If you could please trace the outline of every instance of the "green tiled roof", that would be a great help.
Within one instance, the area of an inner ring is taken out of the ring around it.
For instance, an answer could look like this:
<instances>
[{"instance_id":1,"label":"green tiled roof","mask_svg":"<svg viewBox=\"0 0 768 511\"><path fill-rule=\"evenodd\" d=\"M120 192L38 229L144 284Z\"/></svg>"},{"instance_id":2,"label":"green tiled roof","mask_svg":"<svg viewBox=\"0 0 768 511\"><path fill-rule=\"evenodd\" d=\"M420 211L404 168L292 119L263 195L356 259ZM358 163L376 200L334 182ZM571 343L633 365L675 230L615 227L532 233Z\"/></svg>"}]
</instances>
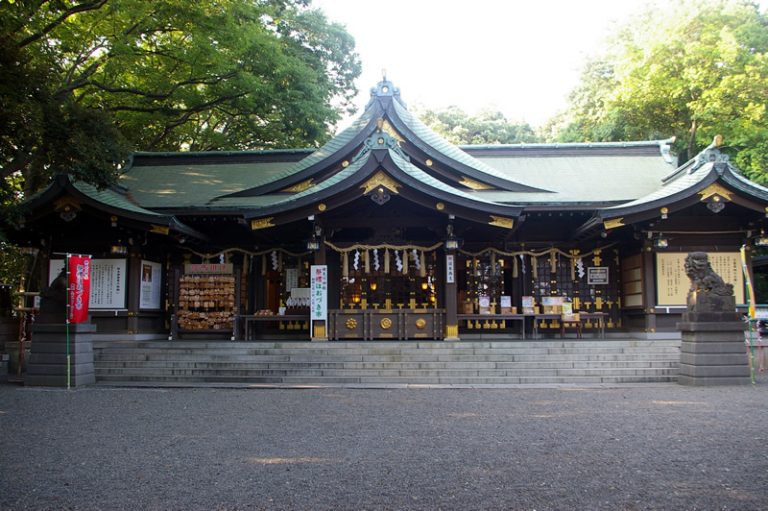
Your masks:
<instances>
[{"instance_id":1,"label":"green tiled roof","mask_svg":"<svg viewBox=\"0 0 768 511\"><path fill-rule=\"evenodd\" d=\"M670 173L671 166L665 162L661 156L595 156L586 154L578 157L504 156L483 156L477 158L495 169L509 180L537 188L550 190L554 193L533 193L484 191L479 193L489 196L495 201L521 203L565 203L569 202L598 203L633 200L652 192L660 187L662 178Z\"/></svg>"},{"instance_id":2,"label":"green tiled roof","mask_svg":"<svg viewBox=\"0 0 768 511\"><path fill-rule=\"evenodd\" d=\"M355 120L353 124L334 137L332 139L309 156L296 163L282 175L277 179L292 175L302 171L316 164L333 155L356 137L370 122L374 113L374 108L369 108L364 111L362 115Z\"/></svg>"},{"instance_id":3,"label":"green tiled roof","mask_svg":"<svg viewBox=\"0 0 768 511\"><path fill-rule=\"evenodd\" d=\"M72 181L74 187L83 194L107 206L117 209L148 216L160 218L169 218L168 216L143 208L130 201L126 196L111 189L107 188L101 190L90 184L80 181Z\"/></svg>"},{"instance_id":4,"label":"green tiled roof","mask_svg":"<svg viewBox=\"0 0 768 511\"><path fill-rule=\"evenodd\" d=\"M217 197L261 185L273 180L295 162L278 162L223 164L207 164L134 166L120 177L120 183L130 189L132 197L145 208L169 208L202 207Z\"/></svg>"},{"instance_id":5,"label":"green tiled roof","mask_svg":"<svg viewBox=\"0 0 768 511\"><path fill-rule=\"evenodd\" d=\"M290 195L268 195L252 197L219 198L212 202L211 205L219 206L228 205L237 205L237 207L246 207L256 209L282 205L297 201L305 197L316 194L333 187L341 183L353 175L367 163L370 153L364 157L359 159L341 171L313 186L301 192Z\"/></svg>"},{"instance_id":6,"label":"green tiled roof","mask_svg":"<svg viewBox=\"0 0 768 511\"><path fill-rule=\"evenodd\" d=\"M397 153L397 152L390 149L389 153L394 163L404 172L411 177L420 182L425 184L430 187L448 194L476 202L495 205L497 203L482 197L465 192L449 185L431 176L412 164Z\"/></svg>"},{"instance_id":7,"label":"green tiled roof","mask_svg":"<svg viewBox=\"0 0 768 511\"><path fill-rule=\"evenodd\" d=\"M481 161L471 156L437 134L425 125L396 100L393 104L397 115L416 136L435 150L451 159L478 171L500 179L509 180L509 178Z\"/></svg>"},{"instance_id":8,"label":"green tiled roof","mask_svg":"<svg viewBox=\"0 0 768 511\"><path fill-rule=\"evenodd\" d=\"M650 207L655 203L663 202L673 196L682 192L701 188L701 183L708 181L713 181L717 178L712 174L717 173L716 163L707 163L696 169L689 163L679 170L675 176L658 189L633 201L624 203L610 208L604 208L606 218L626 209ZM740 191L763 200L768 200L768 189L745 178L728 163L724 163L721 168L723 181Z\"/></svg>"},{"instance_id":9,"label":"green tiled roof","mask_svg":"<svg viewBox=\"0 0 768 511\"><path fill-rule=\"evenodd\" d=\"M768 188L749 180L740 173L736 171L729 165L729 173L725 174L726 182L738 190L742 191L759 198L768 201Z\"/></svg>"}]
</instances>

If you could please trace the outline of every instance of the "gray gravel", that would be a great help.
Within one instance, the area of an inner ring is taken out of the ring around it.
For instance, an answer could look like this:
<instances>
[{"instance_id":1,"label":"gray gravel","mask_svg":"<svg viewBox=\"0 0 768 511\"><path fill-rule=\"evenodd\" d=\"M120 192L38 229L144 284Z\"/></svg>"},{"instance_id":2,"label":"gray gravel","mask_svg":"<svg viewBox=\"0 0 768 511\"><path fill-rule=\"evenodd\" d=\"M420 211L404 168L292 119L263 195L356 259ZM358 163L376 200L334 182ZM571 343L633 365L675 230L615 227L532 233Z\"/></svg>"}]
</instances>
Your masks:
<instances>
[{"instance_id":1,"label":"gray gravel","mask_svg":"<svg viewBox=\"0 0 768 511\"><path fill-rule=\"evenodd\" d=\"M768 508L768 383L753 386L709 388L655 385L614 388L466 389L250 389L131 389L89 388L71 391L0 386L0 509L209 510L270 509L526 509L547 510L734 509L755 510Z\"/></svg>"}]
</instances>

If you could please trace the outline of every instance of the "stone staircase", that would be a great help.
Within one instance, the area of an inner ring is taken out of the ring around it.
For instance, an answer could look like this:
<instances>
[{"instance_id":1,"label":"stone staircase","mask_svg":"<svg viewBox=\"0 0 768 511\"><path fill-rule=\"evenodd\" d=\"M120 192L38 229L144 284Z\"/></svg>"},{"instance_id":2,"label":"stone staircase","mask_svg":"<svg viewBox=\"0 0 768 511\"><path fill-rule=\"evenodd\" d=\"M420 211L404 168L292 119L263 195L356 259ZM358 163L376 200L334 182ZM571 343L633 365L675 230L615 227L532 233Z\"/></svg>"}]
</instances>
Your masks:
<instances>
[{"instance_id":1,"label":"stone staircase","mask_svg":"<svg viewBox=\"0 0 768 511\"><path fill-rule=\"evenodd\" d=\"M282 386L301 385L353 385L367 386L386 385L601 384L667 382L677 381L680 340L638 340L634 339L438 342L323 342L131 341L94 341L96 383L110 385L191 386L205 384L241 386L256 385Z\"/></svg>"}]
</instances>

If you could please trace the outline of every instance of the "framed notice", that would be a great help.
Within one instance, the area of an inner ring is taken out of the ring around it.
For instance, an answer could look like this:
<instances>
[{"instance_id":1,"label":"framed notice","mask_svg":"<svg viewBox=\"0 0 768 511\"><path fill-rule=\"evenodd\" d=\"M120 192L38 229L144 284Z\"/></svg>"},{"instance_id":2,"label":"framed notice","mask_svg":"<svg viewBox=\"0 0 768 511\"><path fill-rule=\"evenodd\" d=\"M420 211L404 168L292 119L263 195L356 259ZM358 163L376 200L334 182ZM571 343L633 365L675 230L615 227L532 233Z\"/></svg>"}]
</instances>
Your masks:
<instances>
[{"instance_id":1,"label":"framed notice","mask_svg":"<svg viewBox=\"0 0 768 511\"><path fill-rule=\"evenodd\" d=\"M588 285L609 285L609 267L587 267L587 273Z\"/></svg>"},{"instance_id":2,"label":"framed notice","mask_svg":"<svg viewBox=\"0 0 768 511\"><path fill-rule=\"evenodd\" d=\"M684 263L688 253L656 253L656 273L657 305L662 306L682 306L686 305L687 294L692 284L685 272ZM727 283L733 284L736 304L744 304L745 299L744 288L744 282L739 252L717 252L715 253L708 253L709 261L713 270Z\"/></svg>"},{"instance_id":3,"label":"framed notice","mask_svg":"<svg viewBox=\"0 0 768 511\"><path fill-rule=\"evenodd\" d=\"M161 264L149 261L141 260L141 267L140 298L140 309L160 309L161 299Z\"/></svg>"},{"instance_id":4,"label":"framed notice","mask_svg":"<svg viewBox=\"0 0 768 511\"><path fill-rule=\"evenodd\" d=\"M92 259L91 264L91 275L89 309L126 309L126 259ZM49 262L49 284L57 277L64 265L64 259L56 259Z\"/></svg>"}]
</instances>

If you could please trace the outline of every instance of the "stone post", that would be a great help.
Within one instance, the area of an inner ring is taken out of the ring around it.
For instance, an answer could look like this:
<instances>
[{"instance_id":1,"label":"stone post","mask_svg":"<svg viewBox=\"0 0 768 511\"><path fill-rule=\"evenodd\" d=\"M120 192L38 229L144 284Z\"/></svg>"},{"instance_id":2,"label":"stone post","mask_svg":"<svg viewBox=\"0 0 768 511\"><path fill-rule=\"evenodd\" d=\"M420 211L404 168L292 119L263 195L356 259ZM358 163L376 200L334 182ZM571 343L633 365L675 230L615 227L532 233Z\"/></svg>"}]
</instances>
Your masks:
<instances>
[{"instance_id":1,"label":"stone post","mask_svg":"<svg viewBox=\"0 0 768 511\"><path fill-rule=\"evenodd\" d=\"M686 272L692 283L687 300L687 311L683 314L681 322L677 325L682 337L678 384L698 386L717 385L747 384L751 382L745 345L744 329L745 325L736 309L732 285L725 283L712 269L705 252L692 252L687 257L685 263Z\"/></svg>"},{"instance_id":2,"label":"stone post","mask_svg":"<svg viewBox=\"0 0 768 511\"><path fill-rule=\"evenodd\" d=\"M67 368L66 345L67 329L66 290L67 284L65 274L64 270L42 294L40 312L33 327L30 359L28 363L24 384L32 386L54 386L63 387L67 386ZM70 386L76 387L95 383L94 358L92 344L92 335L96 330L96 326L89 323L69 324Z\"/></svg>"}]
</instances>

